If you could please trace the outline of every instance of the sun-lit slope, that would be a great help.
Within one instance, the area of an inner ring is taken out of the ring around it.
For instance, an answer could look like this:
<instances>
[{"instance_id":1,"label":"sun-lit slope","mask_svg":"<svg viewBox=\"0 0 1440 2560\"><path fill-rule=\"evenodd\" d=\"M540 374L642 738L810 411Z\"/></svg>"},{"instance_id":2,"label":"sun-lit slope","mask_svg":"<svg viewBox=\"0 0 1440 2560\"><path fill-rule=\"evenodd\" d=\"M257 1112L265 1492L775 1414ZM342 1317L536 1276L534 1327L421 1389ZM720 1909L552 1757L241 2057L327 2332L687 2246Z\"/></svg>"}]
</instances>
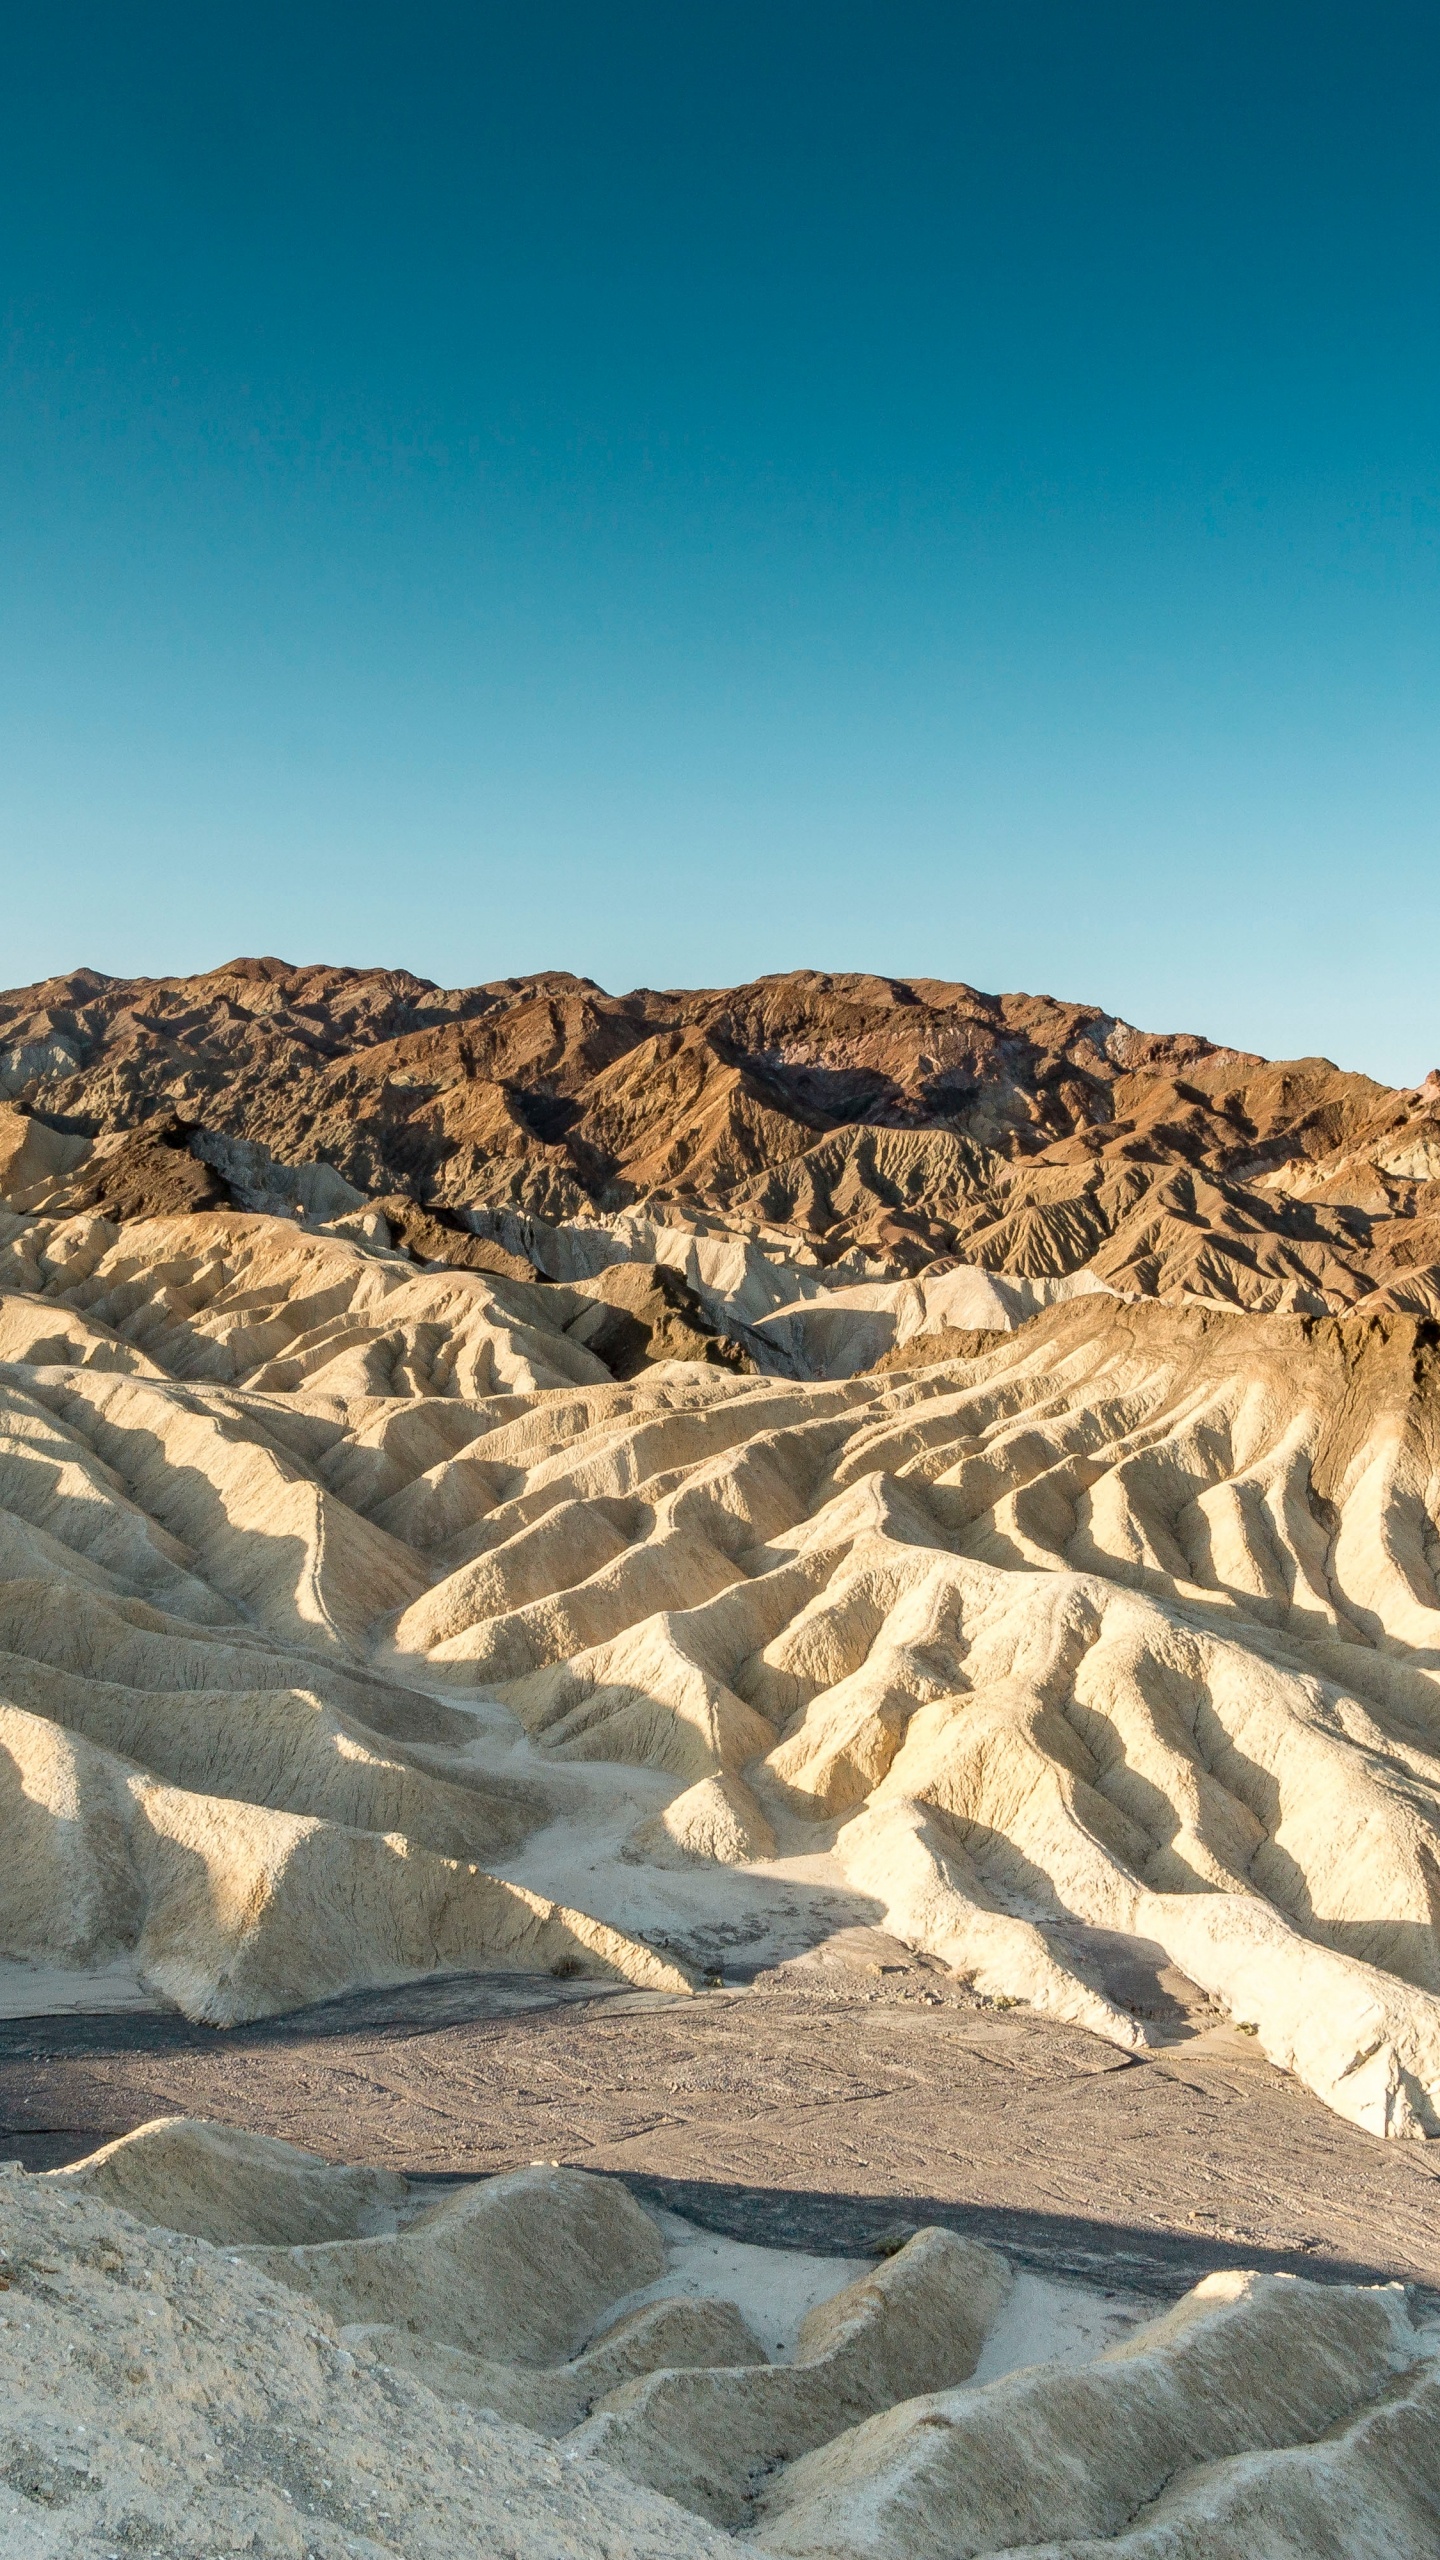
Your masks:
<instances>
[{"instance_id":1,"label":"sun-lit slope","mask_svg":"<svg viewBox=\"0 0 1440 2560\"><path fill-rule=\"evenodd\" d=\"M100 1365L99 1345L113 1338L122 1346L114 1366L152 1366L169 1375L287 1393L320 1385L340 1395L487 1394L609 1379L609 1371L564 1330L585 1308L571 1293L470 1270L420 1270L400 1255L368 1249L343 1235L307 1232L285 1219L229 1213L138 1220L119 1227L97 1215L0 1231L0 1287L73 1312L88 1331L90 1365ZM22 1305L10 1320L22 1326L38 1319Z\"/></svg>"},{"instance_id":2,"label":"sun-lit slope","mask_svg":"<svg viewBox=\"0 0 1440 2560\"><path fill-rule=\"evenodd\" d=\"M1000 1992L1023 1993L1102 2024L1107 2003L1085 1933L1118 1931L1158 1945L1348 2114L1379 2129L1436 2129L1440 2084L1440 1954L1434 1896L1440 1833L1440 1620L1435 1352L1414 1323L1259 1321L1086 1299L1053 1312L977 1360L820 1386L708 1383L684 1411L607 1413L573 1438L550 1402L420 1478L377 1516L431 1558L441 1578L392 1622L399 1654L497 1689L541 1745L560 1757L640 1760L693 1787L722 1772L756 1797L762 1816L833 1826L852 1878L887 1903L892 1923Z\"/></svg>"},{"instance_id":3,"label":"sun-lit slope","mask_svg":"<svg viewBox=\"0 0 1440 2560\"><path fill-rule=\"evenodd\" d=\"M266 1220L160 1221L87 1240L40 1278L42 1290L0 1296L5 1347L29 1353L0 1368L0 1790L4 1799L0 1918L4 1951L89 1966L133 1952L148 1983L218 2024L368 1981L468 1963L624 1973L640 1980L680 1979L644 1947L485 1874L477 1862L513 1846L543 1810L520 1789L481 1785L460 1758L467 1728L447 1708L362 1668L373 1619L415 1602L429 1582L427 1563L345 1497L384 1495L485 1427L485 1409L454 1392L503 1372L519 1386L598 1368L585 1353L524 1319L535 1292L444 1273L426 1290L409 1266ZM286 1388L308 1373L319 1382L309 1407ZM450 1395L415 1394L441 1368ZM258 1376L264 1393L213 1382Z\"/></svg>"},{"instance_id":4,"label":"sun-lit slope","mask_svg":"<svg viewBox=\"0 0 1440 2560\"><path fill-rule=\"evenodd\" d=\"M571 1293L411 1265L271 1220L212 1217L134 1224L0 1304L45 1313L35 1355L0 1370L0 1671L27 1882L7 1886L7 1945L60 1944L71 1960L163 1938L170 1983L203 1941L192 2006L234 2015L305 1986L481 1960L499 1887L468 1872L539 1817L524 1788L500 1795L460 1750L466 1717L418 1691L490 1691L529 1733L535 1770L628 1761L673 1791L635 1857L834 1854L893 1927L998 1994L1030 1998L1133 2044L1147 2031L1112 1990L1106 1954L1119 1937L1162 1952L1344 2113L1379 2132L1440 2131L1440 1407L1433 1328L1410 1317L1259 1318L1082 1295L963 1359L810 1383L670 1363L618 1385L561 1331ZM367 1915L349 1970L325 1912L350 1896Z\"/></svg>"},{"instance_id":5,"label":"sun-lit slope","mask_svg":"<svg viewBox=\"0 0 1440 2560\"><path fill-rule=\"evenodd\" d=\"M772 2363L776 2299L815 2282L816 2260L750 2247L721 2258L714 2236L651 2217L619 2178L539 2162L436 2195L392 2173L345 2167L237 2127L159 2118L63 2170L3 2174L9 2317L0 2324L8 2451L0 2476L0 2543L31 2560L125 2545L196 2560L239 2550L333 2559L384 2548L427 2560L491 2552L520 2560L718 2560L737 2549L815 2560L1239 2560L1432 2560L1440 2475L1440 2333L1400 2286L1317 2282L1232 2267L1162 2307L1040 2283L978 2241L932 2225L871 2266L840 2265ZM1084 2309L1088 2347L1036 2315L1036 2295ZM709 2280L691 2292L699 2243Z\"/></svg>"},{"instance_id":6,"label":"sun-lit slope","mask_svg":"<svg viewBox=\"0 0 1440 2560\"><path fill-rule=\"evenodd\" d=\"M1267 1311L1337 1312L1392 1284L1423 1313L1440 1306L1440 1083L1394 1092L1319 1057L1273 1063L1190 1034L1147 1034L1094 1006L928 980L800 970L727 989L607 992L561 971L446 992L402 971L297 968L272 959L242 960L189 979L117 981L89 971L0 995L0 1201L53 1218L100 1211L116 1221L260 1206L254 1175L299 1188L312 1217L325 1196L375 1204L422 1260L483 1255L472 1221L584 1222L641 1203L672 1219L720 1218L740 1233L775 1227L831 1263L856 1248L895 1277L959 1260L1035 1282L1085 1271L1131 1295L1177 1291Z\"/></svg>"}]
</instances>

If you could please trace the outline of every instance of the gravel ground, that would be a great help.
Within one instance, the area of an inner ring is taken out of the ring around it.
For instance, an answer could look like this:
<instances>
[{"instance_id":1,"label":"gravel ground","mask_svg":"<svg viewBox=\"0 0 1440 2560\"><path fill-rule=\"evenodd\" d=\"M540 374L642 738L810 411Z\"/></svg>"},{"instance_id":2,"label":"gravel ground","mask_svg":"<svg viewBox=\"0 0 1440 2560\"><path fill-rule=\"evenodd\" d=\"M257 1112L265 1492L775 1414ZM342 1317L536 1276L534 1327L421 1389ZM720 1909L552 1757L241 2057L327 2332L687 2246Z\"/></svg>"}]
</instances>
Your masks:
<instances>
[{"instance_id":1,"label":"gravel ground","mask_svg":"<svg viewBox=\"0 0 1440 2560\"><path fill-rule=\"evenodd\" d=\"M463 1976L343 2000L220 2034L166 2013L30 2018L0 2024L0 2155L36 2168L72 2159L157 2114L184 2112L278 2134L324 2155L439 2179L484 2174L541 2158L619 2174L644 2198L736 2239L854 2256L928 2221L983 2237L1038 2274L1173 2295L1215 2266L1239 2264L1354 2280L1400 2277L1440 2301L1440 2145L1379 2141L1346 2125L1230 2030L1185 2032L1144 2060L1026 2010L986 2008L873 1931L838 1954L691 1999L597 1993L594 1985Z\"/></svg>"}]
</instances>

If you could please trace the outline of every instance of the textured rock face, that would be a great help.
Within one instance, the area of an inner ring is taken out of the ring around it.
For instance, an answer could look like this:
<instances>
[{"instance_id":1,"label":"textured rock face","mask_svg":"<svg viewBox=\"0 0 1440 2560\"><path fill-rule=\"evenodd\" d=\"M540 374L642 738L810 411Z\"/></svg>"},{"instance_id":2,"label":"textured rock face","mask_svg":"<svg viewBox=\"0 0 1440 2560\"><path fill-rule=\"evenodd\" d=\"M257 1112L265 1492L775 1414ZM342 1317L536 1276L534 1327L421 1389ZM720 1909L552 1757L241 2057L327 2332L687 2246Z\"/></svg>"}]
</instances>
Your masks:
<instances>
[{"instance_id":1,"label":"textured rock face","mask_svg":"<svg viewBox=\"0 0 1440 2560\"><path fill-rule=\"evenodd\" d=\"M630 2381L612 2394L573 2439L577 2448L674 2497L686 2507L733 2527L749 2521L759 2481L814 2447L833 2443L859 2420L925 2389L941 2371L960 2381L971 2373L1010 2284L1009 2266L995 2253L940 2228L920 2232L890 2262L808 2315L793 2364L661 2371Z\"/></svg>"},{"instance_id":2,"label":"textured rock face","mask_svg":"<svg viewBox=\"0 0 1440 2560\"><path fill-rule=\"evenodd\" d=\"M0 2236L7 2288L0 2337L0 2546L15 2560L71 2560L71 2555L142 2550L193 2560L256 2552L271 2560L353 2560L403 2552L409 2560L463 2560L492 2551L514 2560L718 2560L730 2543L667 2501L593 2464L569 2463L533 2433L436 2393L357 2339L351 2347L317 2305L240 2257L134 2219L71 2182L0 2172Z\"/></svg>"},{"instance_id":3,"label":"textured rock face","mask_svg":"<svg viewBox=\"0 0 1440 2560\"><path fill-rule=\"evenodd\" d=\"M742 1373L754 1365L737 1343L720 1335L706 1317L696 1292L677 1271L659 1263L623 1262L576 1286L592 1302L567 1328L568 1338L595 1353L613 1376L624 1380L665 1359L699 1360Z\"/></svg>"},{"instance_id":4,"label":"textured rock face","mask_svg":"<svg viewBox=\"0 0 1440 2560\"><path fill-rule=\"evenodd\" d=\"M1131 1294L1185 1290L1227 1303L1339 1310L1381 1287L1419 1313L1440 1307L1440 1088L1397 1094L1317 1059L1275 1064L1189 1036L1146 1035L1091 1007L931 981L799 972L730 990L608 993L562 972L448 992L399 972L305 968L252 959L188 980L113 981L88 972L0 996L0 1091L22 1109L0 1130L0 1192L26 1205L124 1218L271 1199L216 1142L240 1142L291 1171L326 1167L359 1197L396 1203L391 1230L423 1259L478 1260L457 1212L518 1211L561 1222L642 1201L673 1214L718 1213L743 1230L762 1223L811 1242L829 1261L858 1246L899 1274L953 1258L1038 1280L1085 1270ZM208 1132L210 1175L182 1169L184 1130ZM24 1113L40 1114L49 1135L27 1141Z\"/></svg>"},{"instance_id":5,"label":"textured rock face","mask_svg":"<svg viewBox=\"0 0 1440 2560\"><path fill-rule=\"evenodd\" d=\"M110 2143L72 2167L46 2174L56 2196L83 2196L134 2215L138 2219L221 2246L314 2244L392 2230L409 2193L404 2178L383 2171L333 2166L276 2138L179 2117L158 2119Z\"/></svg>"},{"instance_id":6,"label":"textured rock face","mask_svg":"<svg viewBox=\"0 0 1440 2560\"><path fill-rule=\"evenodd\" d=\"M389 2236L336 2239L256 2253L255 2263L312 2299L341 2326L382 2322L448 2347L522 2366L559 2363L583 2348L608 2305L647 2285L663 2272L664 2256L653 2226L619 2183L570 2170L540 2167L516 2172L469 2188L425 2212L411 2229Z\"/></svg>"},{"instance_id":7,"label":"textured rock face","mask_svg":"<svg viewBox=\"0 0 1440 2560\"><path fill-rule=\"evenodd\" d=\"M665 1879L707 1868L740 1913L756 1878L816 1856L884 1924L994 1996L1026 1999L1130 2046L1149 2035L1105 1950L1143 1941L1348 2118L1381 2135L1440 2131L1440 1941L1433 1884L1440 1847L1440 1408L1433 1329L1407 1316L1267 1320L1082 1295L959 1358L812 1383L666 1361L620 1384L573 1337L581 1292L436 1269L274 1219L207 1213L185 1219L22 1230L0 1304L0 1612L0 1953L88 1967L130 1957L151 1989L216 2024L447 1966L582 1970L682 1990L701 1954L667 1951ZM580 1911L525 1882L529 1835L614 1821L627 1763L635 1780L629 1841Z\"/></svg>"},{"instance_id":8,"label":"textured rock face","mask_svg":"<svg viewBox=\"0 0 1440 2560\"><path fill-rule=\"evenodd\" d=\"M0 2320L0 2539L23 2560L61 2560L84 2550L161 2549L183 2560L241 2550L331 2560L398 2550L422 2560L714 2560L741 2547L812 2560L970 2560L1023 2551L1032 2560L1316 2560L1431 2560L1440 2489L1440 2333L1413 2323L1400 2287L1325 2286L1237 2271L1216 2275L1105 2350L1042 2355L979 2389L968 2382L1006 2311L1012 2272L992 2251L932 2229L810 2311L790 2359L773 2365L731 2300L630 2296L666 2263L659 2231L616 2181L542 2167L487 2180L439 2203L224 2126L165 2120L63 2173L0 2172L5 2314ZM282 2223L297 2238L289 2248L253 2244Z\"/></svg>"},{"instance_id":9,"label":"textured rock face","mask_svg":"<svg viewBox=\"0 0 1440 2560\"><path fill-rule=\"evenodd\" d=\"M1411 2329L1399 2288L1363 2292L1236 2273L1209 2278L1172 2311L1074 2375L1034 2366L978 2393L949 2393L901 2405L789 2469L770 2492L756 2537L766 2550L814 2560L972 2560L1002 2549L1061 2559L1114 2551L1129 2560L1328 2550L1357 2559L1373 2548L1420 2555L1433 2528L1438 2467L1430 2435L1440 2403L1440 2372Z\"/></svg>"}]
</instances>

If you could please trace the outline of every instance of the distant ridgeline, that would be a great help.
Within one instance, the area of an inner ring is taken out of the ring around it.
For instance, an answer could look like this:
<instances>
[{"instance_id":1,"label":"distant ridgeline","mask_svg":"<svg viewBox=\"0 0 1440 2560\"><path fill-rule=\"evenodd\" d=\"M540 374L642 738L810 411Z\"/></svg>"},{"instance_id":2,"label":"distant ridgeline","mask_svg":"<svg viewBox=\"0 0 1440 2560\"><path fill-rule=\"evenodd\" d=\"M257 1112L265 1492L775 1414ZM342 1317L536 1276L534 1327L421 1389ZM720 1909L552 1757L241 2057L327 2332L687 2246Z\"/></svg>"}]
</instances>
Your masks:
<instances>
[{"instance_id":1,"label":"distant ridgeline","mask_svg":"<svg viewBox=\"0 0 1440 2560\"><path fill-rule=\"evenodd\" d=\"M558 971L446 993L402 971L295 968L264 958L186 979L121 981L85 971L0 997L0 1193L21 1211L125 1218L243 1206L328 1222L378 1207L390 1242L418 1258L514 1273L556 1259L545 1232L641 1208L651 1224L746 1238L855 1282L939 1274L957 1262L1034 1283L1082 1275L1127 1296L1182 1295L1266 1311L1339 1312L1372 1298L1417 1315L1440 1311L1440 1080L1398 1093L1320 1059L1274 1064L1190 1036L1145 1034L1091 1007L934 981L798 972L727 990L607 993Z\"/></svg>"}]
</instances>

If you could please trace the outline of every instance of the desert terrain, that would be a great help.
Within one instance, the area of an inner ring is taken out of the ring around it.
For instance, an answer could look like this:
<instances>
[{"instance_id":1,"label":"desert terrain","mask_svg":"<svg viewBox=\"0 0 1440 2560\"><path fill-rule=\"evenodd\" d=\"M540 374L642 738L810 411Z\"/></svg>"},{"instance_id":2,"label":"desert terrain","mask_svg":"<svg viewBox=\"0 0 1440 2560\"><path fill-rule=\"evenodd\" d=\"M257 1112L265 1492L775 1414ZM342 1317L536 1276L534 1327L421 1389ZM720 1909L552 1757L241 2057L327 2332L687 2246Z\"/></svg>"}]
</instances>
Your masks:
<instances>
[{"instance_id":1,"label":"desert terrain","mask_svg":"<svg viewBox=\"0 0 1440 2560\"><path fill-rule=\"evenodd\" d=\"M15 2552L676 2554L756 2548L832 2559L1430 2553L1440 2546L1435 2168L1440 2096L1440 1075L1396 1092L1318 1059L1275 1063L1047 998L808 972L728 990L612 995L559 973L447 993L408 976L247 960L188 981L71 977L0 996L0 2144L11 2450L0 2459L0 2518Z\"/></svg>"}]
</instances>

